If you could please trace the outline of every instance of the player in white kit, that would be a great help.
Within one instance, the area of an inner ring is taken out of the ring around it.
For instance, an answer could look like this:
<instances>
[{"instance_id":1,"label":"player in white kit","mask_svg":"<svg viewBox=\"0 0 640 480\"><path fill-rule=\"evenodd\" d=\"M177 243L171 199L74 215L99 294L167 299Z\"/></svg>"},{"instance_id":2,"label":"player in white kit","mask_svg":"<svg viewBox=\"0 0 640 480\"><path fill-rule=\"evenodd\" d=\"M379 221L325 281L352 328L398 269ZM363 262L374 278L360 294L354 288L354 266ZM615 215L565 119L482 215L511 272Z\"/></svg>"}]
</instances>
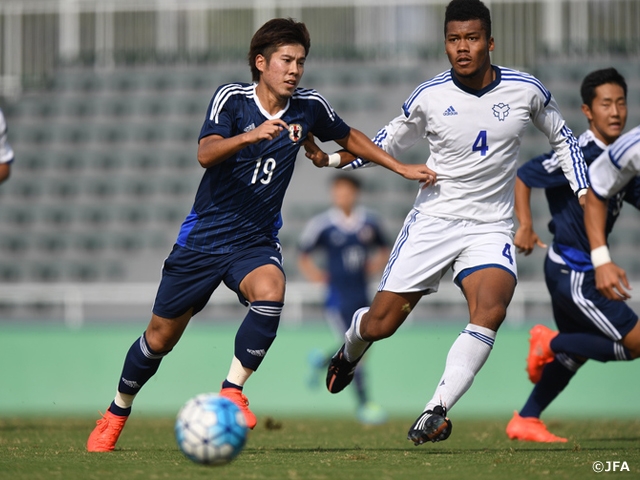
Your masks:
<instances>
[{"instance_id":1,"label":"player in white kit","mask_svg":"<svg viewBox=\"0 0 640 480\"><path fill-rule=\"evenodd\" d=\"M454 0L448 5L445 17L445 48L452 68L417 87L404 104L400 115L379 131L374 141L391 155L399 154L426 137L431 152L426 165L438 175L435 185L420 187L415 203L398 236L372 305L355 313L350 329L345 333L345 344L334 356L327 372L327 389L335 394L350 384L356 364L372 342L391 336L400 326L423 295L436 292L441 279L450 268L468 303L470 321L449 350L444 373L433 396L409 431L408 438L416 444L447 439L452 429L447 413L471 385L475 376L487 359L515 289L517 273L513 243L513 197L518 150L527 125L531 122L547 136L575 193L581 197L587 189L586 166L577 141L565 123L550 92L534 76L490 64L490 53L494 47L489 9L479 0ZM318 157L325 156L327 165L355 168L368 163L345 152L328 155L311 147L306 153L318 165Z\"/></svg>"},{"instance_id":2,"label":"player in white kit","mask_svg":"<svg viewBox=\"0 0 640 480\"><path fill-rule=\"evenodd\" d=\"M591 249L591 257L595 272L596 287L602 295L611 300L623 301L630 298L628 291L630 287L625 271L611 260L606 241L605 227L607 215L607 200L619 192L628 185L631 180L640 175L640 125L620 137L588 167L592 184L586 197L585 214L585 226Z\"/></svg>"}]
</instances>

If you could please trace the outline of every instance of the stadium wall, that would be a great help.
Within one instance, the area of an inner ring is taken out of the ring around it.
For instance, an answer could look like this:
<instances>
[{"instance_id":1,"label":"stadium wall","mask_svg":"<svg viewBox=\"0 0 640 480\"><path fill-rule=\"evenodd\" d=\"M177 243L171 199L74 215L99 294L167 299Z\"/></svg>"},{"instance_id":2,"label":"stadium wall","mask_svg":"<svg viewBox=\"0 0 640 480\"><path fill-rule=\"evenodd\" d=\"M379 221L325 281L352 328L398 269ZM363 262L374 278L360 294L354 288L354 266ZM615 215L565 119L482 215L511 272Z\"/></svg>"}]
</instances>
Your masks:
<instances>
[{"instance_id":1,"label":"stadium wall","mask_svg":"<svg viewBox=\"0 0 640 480\"><path fill-rule=\"evenodd\" d=\"M0 416L95 416L106 408L113 397L124 356L130 345L144 331L145 323L88 326L79 330L41 325L24 327L17 325L0 325L0 382ZM331 351L337 348L336 342L324 323L318 322L314 325L295 328L284 326L260 369L250 380L245 390L257 415L261 418L352 416L355 405L354 396L348 391L333 396L326 392L322 375L314 388L309 387L310 369L307 358L313 348ZM406 325L394 336L371 349L366 365L372 390L372 398L396 417L412 417L423 408L440 376L449 346L464 326L463 321L434 326ZM228 370L236 324L210 325L194 321L174 351L165 359L159 371L140 393L135 405L136 415L173 415L189 397L205 391L216 391ZM527 329L505 326L499 333L491 356L470 390L454 408L452 416L475 418L488 416L506 419L522 406L531 390L524 368L528 345ZM638 415L639 382L629 381L637 376L637 364L626 362L603 364L589 361L545 414L545 418L604 416L609 417L629 417Z\"/></svg>"}]
</instances>

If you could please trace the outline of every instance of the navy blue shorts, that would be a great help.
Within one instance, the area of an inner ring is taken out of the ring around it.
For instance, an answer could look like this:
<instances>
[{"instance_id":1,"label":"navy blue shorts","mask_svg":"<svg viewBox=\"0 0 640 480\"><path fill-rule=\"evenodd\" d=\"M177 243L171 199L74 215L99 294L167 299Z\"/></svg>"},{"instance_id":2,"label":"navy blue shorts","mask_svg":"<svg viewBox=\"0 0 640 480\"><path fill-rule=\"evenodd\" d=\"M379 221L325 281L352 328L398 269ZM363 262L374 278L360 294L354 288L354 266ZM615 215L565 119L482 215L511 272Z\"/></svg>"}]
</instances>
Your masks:
<instances>
[{"instance_id":1,"label":"navy blue shorts","mask_svg":"<svg viewBox=\"0 0 640 480\"><path fill-rule=\"evenodd\" d=\"M152 311L155 315L170 319L179 317L193 307L193 315L202 310L206 305L215 289L223 282L226 286L237 294L240 302L244 305L249 304L240 292L239 285L247 274L259 267L271 264L276 266L284 273L282 266L283 259L278 243L256 245L231 254L214 255L198 252L175 245L163 265L162 276Z\"/></svg>"},{"instance_id":2,"label":"navy blue shorts","mask_svg":"<svg viewBox=\"0 0 640 480\"><path fill-rule=\"evenodd\" d=\"M547 286L551 295L554 318L560 332L567 333L589 332L601 335L615 341L621 340L636 324L638 320L637 314L624 302L610 300L601 295L595 287L595 274L593 270L586 272L575 271L567 266L556 263L547 256L545 263L545 278Z\"/></svg>"}]
</instances>

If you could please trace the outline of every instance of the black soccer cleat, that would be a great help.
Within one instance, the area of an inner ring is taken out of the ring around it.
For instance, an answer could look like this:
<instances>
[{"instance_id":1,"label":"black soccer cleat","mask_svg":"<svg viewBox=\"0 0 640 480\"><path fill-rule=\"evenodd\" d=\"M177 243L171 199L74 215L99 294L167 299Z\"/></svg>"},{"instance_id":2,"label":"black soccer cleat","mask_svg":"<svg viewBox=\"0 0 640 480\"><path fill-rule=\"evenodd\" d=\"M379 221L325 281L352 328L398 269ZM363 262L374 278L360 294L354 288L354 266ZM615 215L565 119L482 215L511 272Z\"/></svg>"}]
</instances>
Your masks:
<instances>
[{"instance_id":1,"label":"black soccer cleat","mask_svg":"<svg viewBox=\"0 0 640 480\"><path fill-rule=\"evenodd\" d=\"M344 357L345 344L340 349L331 359L328 368L326 380L327 389L332 393L337 393L341 391L350 384L353 379L356 367L361 358L371 345L371 342L360 357L353 362L347 361Z\"/></svg>"},{"instance_id":2,"label":"black soccer cleat","mask_svg":"<svg viewBox=\"0 0 640 480\"><path fill-rule=\"evenodd\" d=\"M411 427L408 433L408 440L414 441L414 445L420 445L428 441L437 442L445 440L450 436L452 428L452 423L446 416L446 408L439 405L432 410L427 410L421 414Z\"/></svg>"}]
</instances>

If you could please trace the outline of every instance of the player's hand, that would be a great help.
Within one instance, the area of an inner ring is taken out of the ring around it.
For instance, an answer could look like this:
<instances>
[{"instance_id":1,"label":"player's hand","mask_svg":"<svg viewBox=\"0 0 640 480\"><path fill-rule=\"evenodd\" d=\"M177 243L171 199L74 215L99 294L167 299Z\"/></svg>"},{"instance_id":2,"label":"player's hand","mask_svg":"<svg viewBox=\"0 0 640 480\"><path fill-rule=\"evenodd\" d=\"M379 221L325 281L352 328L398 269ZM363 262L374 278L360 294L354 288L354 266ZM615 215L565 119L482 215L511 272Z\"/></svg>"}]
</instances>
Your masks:
<instances>
[{"instance_id":1,"label":"player's hand","mask_svg":"<svg viewBox=\"0 0 640 480\"><path fill-rule=\"evenodd\" d=\"M526 257L534 250L535 246L542 248L547 248L547 246L538 236L532 227L521 226L517 230L514 239L514 244L517 249L517 253L524 253Z\"/></svg>"},{"instance_id":2,"label":"player's hand","mask_svg":"<svg viewBox=\"0 0 640 480\"><path fill-rule=\"evenodd\" d=\"M437 180L437 174L424 164L402 164L402 168L397 172L405 178L411 180L418 180L422 185L422 189L435 184Z\"/></svg>"},{"instance_id":3,"label":"player's hand","mask_svg":"<svg viewBox=\"0 0 640 480\"><path fill-rule=\"evenodd\" d=\"M305 150L305 156L311 160L315 166L319 168L326 167L328 163L329 156L322 150L318 147L315 141L313 134L309 132L306 139L302 144Z\"/></svg>"},{"instance_id":4,"label":"player's hand","mask_svg":"<svg viewBox=\"0 0 640 480\"><path fill-rule=\"evenodd\" d=\"M273 140L279 136L283 130L288 130L288 124L280 119L272 119L264 122L254 129L248 132L247 131L249 142L253 144L265 140L269 141Z\"/></svg>"},{"instance_id":5,"label":"player's hand","mask_svg":"<svg viewBox=\"0 0 640 480\"><path fill-rule=\"evenodd\" d=\"M598 267L595 270L596 289L604 296L608 299L618 301L624 301L632 297L628 292L631 288L627 279L625 270L618 266L613 262L609 262Z\"/></svg>"}]
</instances>

